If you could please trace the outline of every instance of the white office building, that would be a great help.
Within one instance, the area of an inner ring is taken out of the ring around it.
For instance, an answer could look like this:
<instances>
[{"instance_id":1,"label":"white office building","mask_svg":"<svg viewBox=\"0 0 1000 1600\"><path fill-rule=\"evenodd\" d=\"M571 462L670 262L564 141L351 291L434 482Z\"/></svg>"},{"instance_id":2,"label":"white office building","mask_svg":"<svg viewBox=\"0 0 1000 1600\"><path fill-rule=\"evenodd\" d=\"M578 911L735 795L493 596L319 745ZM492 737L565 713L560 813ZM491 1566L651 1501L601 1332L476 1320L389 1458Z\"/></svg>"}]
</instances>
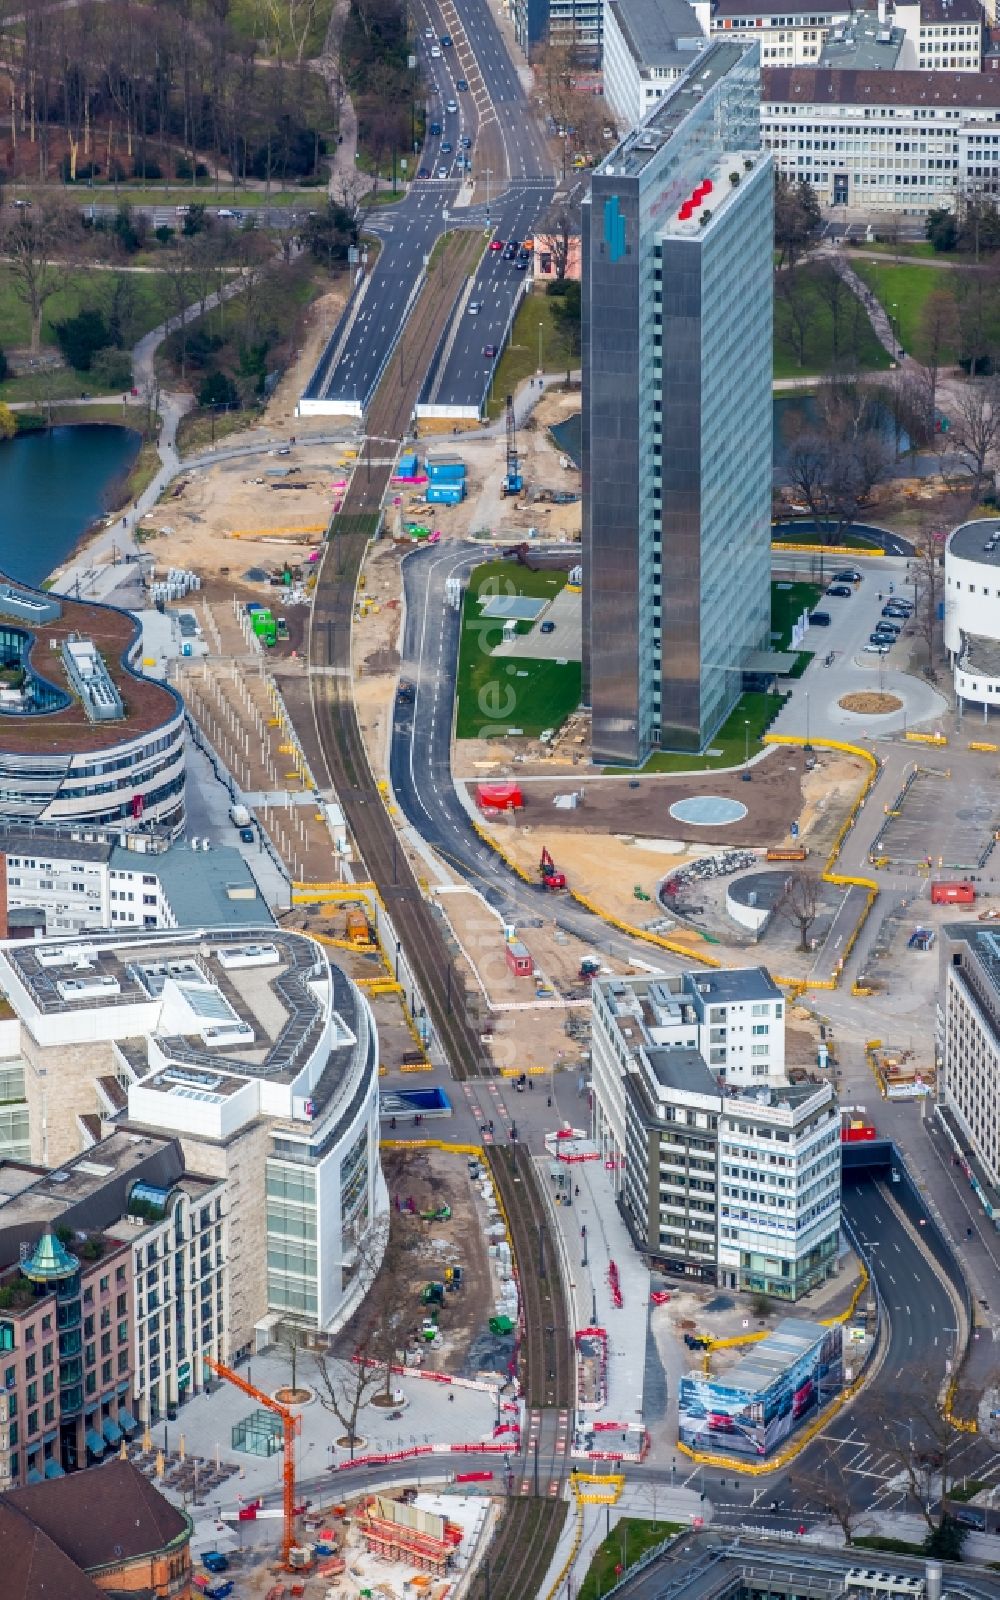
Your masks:
<instances>
[{"instance_id":1,"label":"white office building","mask_svg":"<svg viewBox=\"0 0 1000 1600\"><path fill-rule=\"evenodd\" d=\"M229 1319L230 1356L269 1342L283 1320L320 1333L339 1325L362 1297L370 1281L388 1201L378 1155L378 1048L374 1020L364 995L308 936L272 928L93 934L64 940L9 943L0 948L0 987L15 1012L25 1089L32 1160L48 1165L67 1160L93 1137L93 1125L176 1137L189 1170L225 1182L230 1221L228 1245L232 1279Z\"/></svg>"},{"instance_id":2,"label":"white office building","mask_svg":"<svg viewBox=\"0 0 1000 1600\"><path fill-rule=\"evenodd\" d=\"M634 127L661 99L668 86L686 70L694 55L708 44L693 6L686 0L605 0L604 9L602 68L605 100L622 132Z\"/></svg>"},{"instance_id":3,"label":"white office building","mask_svg":"<svg viewBox=\"0 0 1000 1600\"><path fill-rule=\"evenodd\" d=\"M1000 934L977 925L951 924L941 930L938 1048L940 1108L954 1143L962 1153L965 1175L986 1205L996 1225L1000 1216L1000 988Z\"/></svg>"},{"instance_id":4,"label":"white office building","mask_svg":"<svg viewBox=\"0 0 1000 1600\"><path fill-rule=\"evenodd\" d=\"M1000 75L962 72L856 71L778 67L763 72L761 119L762 141L789 180L810 182L823 205L841 208L842 216L922 215L935 206L954 209L971 194L996 195L1000 190Z\"/></svg>"},{"instance_id":5,"label":"white office building","mask_svg":"<svg viewBox=\"0 0 1000 1600\"><path fill-rule=\"evenodd\" d=\"M944 591L944 643L953 667L955 691L960 705L981 708L984 721L1000 706L1000 519L980 518L964 524L951 532L945 550Z\"/></svg>"},{"instance_id":6,"label":"white office building","mask_svg":"<svg viewBox=\"0 0 1000 1600\"><path fill-rule=\"evenodd\" d=\"M979 0L915 0L889 8L883 0L869 12L838 0L824 8L796 8L781 0L693 0L703 29L710 37L751 38L759 41L763 67L806 67L818 65L826 42L836 30L852 29L867 14L879 30L901 29L905 45L898 64L902 69L927 71L946 70L973 72L981 71L985 16Z\"/></svg>"},{"instance_id":7,"label":"white office building","mask_svg":"<svg viewBox=\"0 0 1000 1600\"><path fill-rule=\"evenodd\" d=\"M829 1083L789 1084L784 1073L783 1000L763 968L704 975L596 980L592 990L593 1134L607 1167L614 1173L618 1204L637 1249L666 1270L736 1288L759 1290L790 1301L800 1297L835 1270L840 1219L840 1121Z\"/></svg>"}]
</instances>

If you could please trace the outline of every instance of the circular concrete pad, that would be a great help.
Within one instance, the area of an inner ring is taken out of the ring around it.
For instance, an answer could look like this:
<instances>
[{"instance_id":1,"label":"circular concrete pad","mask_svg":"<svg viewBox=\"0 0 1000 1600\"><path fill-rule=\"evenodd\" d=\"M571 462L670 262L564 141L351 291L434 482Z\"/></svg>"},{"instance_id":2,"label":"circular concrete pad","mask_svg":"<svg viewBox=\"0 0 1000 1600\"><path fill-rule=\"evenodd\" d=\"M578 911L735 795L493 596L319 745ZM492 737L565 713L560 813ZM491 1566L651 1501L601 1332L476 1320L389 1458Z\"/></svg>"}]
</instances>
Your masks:
<instances>
[{"instance_id":1,"label":"circular concrete pad","mask_svg":"<svg viewBox=\"0 0 1000 1600\"><path fill-rule=\"evenodd\" d=\"M708 795L685 798L670 806L669 813L672 818L694 826L721 826L741 821L747 814L748 808L740 802L729 798Z\"/></svg>"}]
</instances>

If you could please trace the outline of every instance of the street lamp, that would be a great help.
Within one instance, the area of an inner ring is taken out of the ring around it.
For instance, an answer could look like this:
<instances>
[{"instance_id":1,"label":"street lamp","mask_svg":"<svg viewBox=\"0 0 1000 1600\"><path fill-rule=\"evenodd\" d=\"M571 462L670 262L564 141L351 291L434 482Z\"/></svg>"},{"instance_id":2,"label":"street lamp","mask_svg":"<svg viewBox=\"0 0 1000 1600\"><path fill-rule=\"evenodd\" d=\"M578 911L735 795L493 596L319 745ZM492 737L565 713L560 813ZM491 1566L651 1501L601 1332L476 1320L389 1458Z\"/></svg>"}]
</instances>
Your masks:
<instances>
[{"instance_id":1,"label":"street lamp","mask_svg":"<svg viewBox=\"0 0 1000 1600\"><path fill-rule=\"evenodd\" d=\"M744 719L745 737L745 765L748 765L749 759L749 730L750 724L749 719Z\"/></svg>"},{"instance_id":2,"label":"street lamp","mask_svg":"<svg viewBox=\"0 0 1000 1600\"><path fill-rule=\"evenodd\" d=\"M541 376L543 369L543 341L544 323L540 318L538 324L538 375Z\"/></svg>"}]
</instances>

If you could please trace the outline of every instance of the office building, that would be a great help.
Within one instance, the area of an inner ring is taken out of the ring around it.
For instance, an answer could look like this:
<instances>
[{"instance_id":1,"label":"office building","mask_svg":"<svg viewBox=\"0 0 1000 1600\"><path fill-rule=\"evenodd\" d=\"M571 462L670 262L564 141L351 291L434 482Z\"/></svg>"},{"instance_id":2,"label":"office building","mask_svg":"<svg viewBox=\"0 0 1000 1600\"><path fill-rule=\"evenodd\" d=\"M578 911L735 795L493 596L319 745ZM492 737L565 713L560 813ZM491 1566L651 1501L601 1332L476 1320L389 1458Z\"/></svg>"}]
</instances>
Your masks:
<instances>
[{"instance_id":1,"label":"office building","mask_svg":"<svg viewBox=\"0 0 1000 1600\"><path fill-rule=\"evenodd\" d=\"M592 1076L594 1137L606 1166L614 1173L619 1207L637 1249L665 1270L732 1288L756 1290L790 1301L799 1298L835 1271L840 1221L840 1124L833 1092L829 1083L789 1083L784 1074L784 1002L763 968L665 978L599 979L592 986Z\"/></svg>"},{"instance_id":2,"label":"office building","mask_svg":"<svg viewBox=\"0 0 1000 1600\"><path fill-rule=\"evenodd\" d=\"M960 707L980 707L983 720L988 722L991 709L1000 708L1000 519L980 518L954 529L947 541L944 565L944 643L953 667L955 692Z\"/></svg>"},{"instance_id":3,"label":"office building","mask_svg":"<svg viewBox=\"0 0 1000 1600\"><path fill-rule=\"evenodd\" d=\"M6 823L0 820L0 937L27 936L34 933L60 936L90 928L166 928L238 924L257 928L271 920L271 914L243 854L233 847L192 848L159 829L131 833L118 828L55 827L47 824Z\"/></svg>"},{"instance_id":4,"label":"office building","mask_svg":"<svg viewBox=\"0 0 1000 1600\"><path fill-rule=\"evenodd\" d=\"M1000 191L1000 77L987 73L775 68L764 71L761 112L762 137L777 166L790 180L810 182L823 206L836 206L865 218L875 213L922 216L931 208L955 208L971 195L996 196Z\"/></svg>"},{"instance_id":5,"label":"office building","mask_svg":"<svg viewBox=\"0 0 1000 1600\"><path fill-rule=\"evenodd\" d=\"M23 1061L32 1160L48 1166L66 1161L79 1151L86 1116L99 1116L101 1129L176 1137L188 1171L225 1183L229 1220L228 1255L231 1271L227 1328L232 1357L270 1341L283 1320L319 1333L339 1325L362 1298L377 1262L387 1198L378 1156L378 1051L375 1024L365 997L314 939L274 928L94 933L63 940L10 943L0 948L0 985L16 1016L0 1026L19 1030L7 1047Z\"/></svg>"},{"instance_id":6,"label":"office building","mask_svg":"<svg viewBox=\"0 0 1000 1600\"><path fill-rule=\"evenodd\" d=\"M605 100L619 127L624 131L634 127L662 98L668 88L690 65L694 55L708 44L693 7L685 0L605 0L603 28L603 75Z\"/></svg>"},{"instance_id":7,"label":"office building","mask_svg":"<svg viewBox=\"0 0 1000 1600\"><path fill-rule=\"evenodd\" d=\"M187 1512L172 1504L132 1463L115 1459L100 1469L0 1495L0 1538L4 1567L3 1600L101 1600L106 1595L153 1600L188 1600L192 1592L190 1541L194 1526Z\"/></svg>"},{"instance_id":8,"label":"office building","mask_svg":"<svg viewBox=\"0 0 1000 1600\"><path fill-rule=\"evenodd\" d=\"M178 834L184 823L183 703L174 689L145 677L137 666L141 648L140 626L131 614L106 605L80 601L0 580L0 649L5 674L0 693L0 817L72 824L114 824L130 830L145 822Z\"/></svg>"},{"instance_id":9,"label":"office building","mask_svg":"<svg viewBox=\"0 0 1000 1600\"><path fill-rule=\"evenodd\" d=\"M518 44L529 57L540 46L550 42L553 46L571 48L578 63L596 63L600 56L603 15L603 0L505 0L505 7L513 25Z\"/></svg>"},{"instance_id":10,"label":"office building","mask_svg":"<svg viewBox=\"0 0 1000 1600\"><path fill-rule=\"evenodd\" d=\"M130 1251L132 1400L115 1421L128 1432L154 1422L204 1388L203 1354L228 1362L232 1353L228 1328L230 1250L225 1182L186 1171L179 1142L172 1138L115 1132L86 1144L84 1152L52 1170L15 1162L0 1162L0 1263L16 1262L22 1244L33 1245L51 1228L80 1237L99 1237L125 1245Z\"/></svg>"},{"instance_id":11,"label":"office building","mask_svg":"<svg viewBox=\"0 0 1000 1600\"><path fill-rule=\"evenodd\" d=\"M711 37L754 39L760 44L762 67L806 67L818 65L827 41L836 34L848 33L859 27L901 33L903 44L898 65L905 70L951 70L973 72L981 71L985 17L979 0L914 0L910 3L896 3L890 13L884 1L870 8L854 8L839 0L828 8L800 10L779 0L693 0L703 31ZM878 63L857 60L855 66L866 71Z\"/></svg>"},{"instance_id":12,"label":"office building","mask_svg":"<svg viewBox=\"0 0 1000 1600\"><path fill-rule=\"evenodd\" d=\"M583 400L584 698L592 707L594 761L639 764L656 747L698 751L706 746L742 694L744 672L759 666L770 639L770 573L773 194L771 158L759 148L759 70L757 45L719 42L705 49L659 104L595 171L583 211Z\"/></svg>"},{"instance_id":13,"label":"office building","mask_svg":"<svg viewBox=\"0 0 1000 1600\"><path fill-rule=\"evenodd\" d=\"M941 929L940 962L941 985L937 1037L939 1105L968 1178L994 1220L1000 1213L1000 933L972 924L950 924Z\"/></svg>"}]
</instances>

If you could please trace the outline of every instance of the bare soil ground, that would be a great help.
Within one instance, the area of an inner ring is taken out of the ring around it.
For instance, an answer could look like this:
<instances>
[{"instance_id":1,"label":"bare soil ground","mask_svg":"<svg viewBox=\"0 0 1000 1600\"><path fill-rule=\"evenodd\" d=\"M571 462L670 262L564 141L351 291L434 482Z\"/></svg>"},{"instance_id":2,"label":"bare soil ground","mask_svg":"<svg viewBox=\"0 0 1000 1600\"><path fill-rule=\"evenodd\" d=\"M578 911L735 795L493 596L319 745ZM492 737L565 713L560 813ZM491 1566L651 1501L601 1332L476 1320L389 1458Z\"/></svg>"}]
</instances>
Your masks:
<instances>
[{"instance_id":1,"label":"bare soil ground","mask_svg":"<svg viewBox=\"0 0 1000 1600\"><path fill-rule=\"evenodd\" d=\"M902 702L898 697L889 693L871 691L867 692L850 693L840 698L838 705L843 709L864 714L877 715L890 713L900 709Z\"/></svg>"},{"instance_id":2,"label":"bare soil ground","mask_svg":"<svg viewBox=\"0 0 1000 1600\"><path fill-rule=\"evenodd\" d=\"M420 1303L420 1292L427 1282L442 1282L446 1265L462 1265L464 1281L460 1290L448 1294L438 1320L444 1336L437 1346L420 1345L424 1369L474 1378L482 1371L504 1371L511 1347L511 1339L497 1339L489 1333L488 1320L493 1313L497 1285L487 1256L486 1211L476 1186L469 1179L465 1156L441 1151L412 1148L382 1150L382 1160L392 1208L392 1226L409 1246L402 1257L406 1267L398 1283L399 1300L413 1309L412 1334L416 1334L426 1310ZM349 1357L365 1324L366 1310L363 1304L338 1337L336 1354ZM425 1222L401 1209L412 1199L416 1212L446 1203L453 1209L448 1222Z\"/></svg>"}]
</instances>

